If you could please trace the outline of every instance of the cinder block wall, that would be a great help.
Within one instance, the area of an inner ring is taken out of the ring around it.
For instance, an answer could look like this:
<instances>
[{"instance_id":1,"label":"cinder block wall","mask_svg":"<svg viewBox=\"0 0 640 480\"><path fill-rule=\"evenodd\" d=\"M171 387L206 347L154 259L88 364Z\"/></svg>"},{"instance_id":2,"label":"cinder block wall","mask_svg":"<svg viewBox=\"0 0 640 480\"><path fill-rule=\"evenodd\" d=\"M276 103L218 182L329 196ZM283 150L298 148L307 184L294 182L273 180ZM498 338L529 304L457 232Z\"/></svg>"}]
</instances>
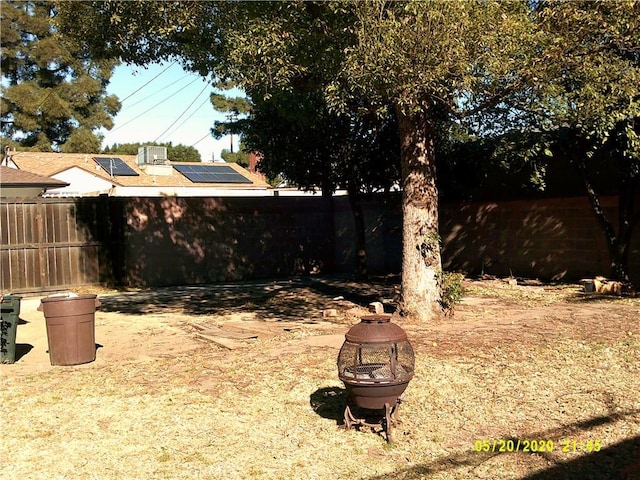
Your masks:
<instances>
[{"instance_id":1,"label":"cinder block wall","mask_svg":"<svg viewBox=\"0 0 640 480\"><path fill-rule=\"evenodd\" d=\"M333 221L330 210L322 198L240 198L236 197L218 198L169 198L135 198L121 200L123 242L122 271L117 283L139 286L193 284L306 274L333 270Z\"/></svg>"},{"instance_id":2,"label":"cinder block wall","mask_svg":"<svg viewBox=\"0 0 640 480\"><path fill-rule=\"evenodd\" d=\"M610 271L609 256L604 234L586 197L523 200L445 205L440 216L443 247L443 267L448 270L459 270L475 274L486 273L505 276L510 275L538 278L549 280L572 280L595 275L608 275ZM636 280L640 280L640 239L637 233L632 240L630 259L630 269ZM601 202L607 215L613 223L617 226L617 197L602 197Z\"/></svg>"},{"instance_id":3,"label":"cinder block wall","mask_svg":"<svg viewBox=\"0 0 640 480\"><path fill-rule=\"evenodd\" d=\"M402 253L402 217L400 195L390 195L373 199L366 199L362 201L362 207L365 223L368 271L374 274L399 273L401 269ZM354 218L348 199L344 197L335 198L334 206L335 230L335 267L338 272L350 273L354 272L356 259L355 246Z\"/></svg>"},{"instance_id":4,"label":"cinder block wall","mask_svg":"<svg viewBox=\"0 0 640 480\"><path fill-rule=\"evenodd\" d=\"M584 277L610 274L609 256L604 234L586 197L572 197L529 200L443 204L440 209L440 228L443 268L448 271L461 271L473 276L484 273L500 276L510 275L548 280L574 281ZM400 197L396 195L364 202L364 214L366 223L369 270L375 273L401 272L401 214ZM354 268L353 219L346 200L336 211L336 265L344 271ZM640 233L636 232L632 240L630 256L630 272L634 281L640 282ZM601 197L601 202L609 219L617 226L617 196Z\"/></svg>"}]
</instances>

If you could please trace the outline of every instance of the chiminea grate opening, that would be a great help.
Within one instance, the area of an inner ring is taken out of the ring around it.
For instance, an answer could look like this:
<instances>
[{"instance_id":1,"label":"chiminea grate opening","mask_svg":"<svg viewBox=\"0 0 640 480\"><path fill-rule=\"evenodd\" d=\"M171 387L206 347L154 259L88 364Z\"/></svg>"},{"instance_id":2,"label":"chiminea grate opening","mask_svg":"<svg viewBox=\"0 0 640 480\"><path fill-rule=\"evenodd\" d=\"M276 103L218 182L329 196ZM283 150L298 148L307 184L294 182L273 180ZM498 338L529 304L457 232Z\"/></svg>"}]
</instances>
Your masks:
<instances>
[{"instance_id":1,"label":"chiminea grate opening","mask_svg":"<svg viewBox=\"0 0 640 480\"><path fill-rule=\"evenodd\" d=\"M412 378L414 369L414 356L412 348L408 342L381 344L356 344L346 341L343 345L339 357L338 365L340 378L344 380L357 380L361 383L392 383L405 382Z\"/></svg>"}]
</instances>

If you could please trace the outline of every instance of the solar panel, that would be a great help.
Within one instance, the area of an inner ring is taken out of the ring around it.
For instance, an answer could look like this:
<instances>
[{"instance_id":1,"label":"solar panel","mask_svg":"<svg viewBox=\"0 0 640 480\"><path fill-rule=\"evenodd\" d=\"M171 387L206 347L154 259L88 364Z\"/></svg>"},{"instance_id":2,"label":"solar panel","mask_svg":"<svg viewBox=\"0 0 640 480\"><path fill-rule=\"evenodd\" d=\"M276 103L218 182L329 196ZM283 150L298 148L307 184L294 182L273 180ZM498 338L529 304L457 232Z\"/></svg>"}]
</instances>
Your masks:
<instances>
[{"instance_id":1,"label":"solar panel","mask_svg":"<svg viewBox=\"0 0 640 480\"><path fill-rule=\"evenodd\" d=\"M180 173L186 177L191 181L195 183L218 183L241 184L253 183L251 180L237 172L231 166L221 165L178 165L174 164L173 167Z\"/></svg>"},{"instance_id":2,"label":"solar panel","mask_svg":"<svg viewBox=\"0 0 640 480\"><path fill-rule=\"evenodd\" d=\"M120 158L116 157L94 157L94 159L109 175L120 176L138 176L139 174L135 171L127 164Z\"/></svg>"}]
</instances>

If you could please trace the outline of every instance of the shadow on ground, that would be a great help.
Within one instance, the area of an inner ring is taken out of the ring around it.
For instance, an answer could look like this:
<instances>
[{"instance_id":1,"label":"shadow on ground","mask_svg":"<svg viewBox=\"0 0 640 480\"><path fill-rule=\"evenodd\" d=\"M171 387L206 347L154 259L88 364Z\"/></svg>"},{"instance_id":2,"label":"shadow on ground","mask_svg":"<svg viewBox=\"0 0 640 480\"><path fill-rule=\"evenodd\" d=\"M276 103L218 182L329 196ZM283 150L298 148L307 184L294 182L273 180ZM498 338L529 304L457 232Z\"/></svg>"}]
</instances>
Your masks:
<instances>
[{"instance_id":1,"label":"shadow on ground","mask_svg":"<svg viewBox=\"0 0 640 480\"><path fill-rule=\"evenodd\" d=\"M321 317L323 310L332 306L331 302L351 303L365 307L372 301L388 301L393 298L394 286L398 278L392 277L377 278L369 282L354 282L350 278L337 276L325 277L313 276L271 281L254 281L208 285L165 287L135 292L125 292L100 296L101 306L100 311L139 315L158 313L178 312L193 315L214 315L240 313L250 311L265 319L275 319L284 321L305 318Z\"/></svg>"},{"instance_id":2,"label":"shadow on ground","mask_svg":"<svg viewBox=\"0 0 640 480\"><path fill-rule=\"evenodd\" d=\"M16 343L15 348L15 360L16 362L29 353L34 347L33 345L24 343Z\"/></svg>"},{"instance_id":3,"label":"shadow on ground","mask_svg":"<svg viewBox=\"0 0 640 480\"><path fill-rule=\"evenodd\" d=\"M347 393L346 389L339 387L324 387L312 393L310 397L310 404L315 413L324 418L334 420L337 425L343 425L345 408L347 403Z\"/></svg>"},{"instance_id":4,"label":"shadow on ground","mask_svg":"<svg viewBox=\"0 0 640 480\"><path fill-rule=\"evenodd\" d=\"M555 444L554 454L516 452L508 453L467 451L439 458L432 462L419 464L407 469L399 470L392 473L367 478L370 480L417 480L436 473L461 468L470 469L470 474L484 463L500 455L539 456L544 457L551 465L546 468L520 478L522 480L640 480L640 435L633 437L612 445L603 446L602 450L590 452L571 459L580 453L564 452L562 447L572 449L571 444L567 445L562 442L563 438L575 437L577 431L587 430L592 426L614 422L622 416L636 416L638 411L592 418L587 421L565 426L562 430L562 435L554 435L549 432L540 432L527 435L527 438L553 439ZM509 439L515 442L519 439Z\"/></svg>"}]
</instances>

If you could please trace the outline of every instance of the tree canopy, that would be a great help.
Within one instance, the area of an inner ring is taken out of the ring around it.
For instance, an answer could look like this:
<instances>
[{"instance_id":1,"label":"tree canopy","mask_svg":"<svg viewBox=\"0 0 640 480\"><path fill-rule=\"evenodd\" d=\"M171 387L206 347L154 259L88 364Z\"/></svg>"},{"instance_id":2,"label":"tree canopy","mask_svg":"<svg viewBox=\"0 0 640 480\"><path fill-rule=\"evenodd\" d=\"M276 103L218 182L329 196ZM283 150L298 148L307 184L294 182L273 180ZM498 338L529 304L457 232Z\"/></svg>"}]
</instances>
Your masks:
<instances>
[{"instance_id":1,"label":"tree canopy","mask_svg":"<svg viewBox=\"0 0 640 480\"><path fill-rule=\"evenodd\" d=\"M525 89L517 93L516 100L498 108L479 121L488 130L496 131L496 124L514 140L511 151L516 152L517 156L552 166L566 160L572 165L592 205L608 244L611 261L611 276L629 282L628 258L631 235L640 220L640 210L634 199L640 179L640 30L640 3L632 1L606 2L581 1L565 2L547 1L538 3L533 13L539 33L538 62L540 66L536 73L536 90ZM618 193L617 221L606 214L600 203L600 195ZM544 173L539 179L544 183Z\"/></svg>"},{"instance_id":2,"label":"tree canopy","mask_svg":"<svg viewBox=\"0 0 640 480\"><path fill-rule=\"evenodd\" d=\"M611 275L618 280L629 281L628 260L631 236L640 219L640 209L635 199L640 177L640 3L631 1L615 2L575 2L571 5L543 5L540 11L540 21L554 47L547 49L564 59L563 63L557 62L558 70L547 82L552 94L548 109L552 113L551 130L556 133L555 151L568 159L578 172L606 238L611 260ZM618 203L617 222L607 216L600 203L599 177L603 171L613 175L617 182Z\"/></svg>"},{"instance_id":3,"label":"tree canopy","mask_svg":"<svg viewBox=\"0 0 640 480\"><path fill-rule=\"evenodd\" d=\"M93 132L103 127L111 128L112 118L121 108L116 96L106 96L106 87L117 59L96 60L58 32L52 21L56 13L55 4L45 1L7 1L3 3L0 30L2 83L1 87L1 131L6 143L10 146L47 151L56 150L64 152L97 152L100 148L101 138Z\"/></svg>"},{"instance_id":4,"label":"tree canopy","mask_svg":"<svg viewBox=\"0 0 640 480\"><path fill-rule=\"evenodd\" d=\"M124 2L84 2L79 9L67 8L61 20L76 37L88 40L94 52L109 55L116 54L126 61L146 62L168 52L183 58L192 69L236 82L254 99L268 100L276 91L310 92L321 88L329 108L344 113L357 98L366 98L376 111L391 106L397 118L400 135L401 181L403 192L403 250L402 311L425 321L439 311L440 252L438 234L438 198L434 157L438 121L454 113L458 106L467 111L478 111L522 85L532 62L523 49L530 31L530 18L525 4L521 2L374 2L184 2L182 11L172 11L172 4L156 5L146 1L137 12ZM97 39L82 30L87 23L109 37ZM150 28L149 17L164 25L160 29ZM78 22L78 15L89 15L91 22ZM169 22L166 15L177 15ZM153 17L147 9L155 9Z\"/></svg>"},{"instance_id":5,"label":"tree canopy","mask_svg":"<svg viewBox=\"0 0 640 480\"><path fill-rule=\"evenodd\" d=\"M192 70L240 85L255 103L266 109L288 108L284 93L303 96L318 95L319 113L348 114L356 104L366 113L387 114L391 108L399 131L403 222L402 312L425 321L437 314L441 263L438 230L438 188L436 165L442 126L458 122L484 134L504 132L510 128L547 128L570 124L584 130L585 138L605 140L623 129L632 156L637 152L637 34L638 3L634 2L486 1L440 2L366 0L362 2L106 2L90 1L72 5L61 1L60 25L77 40L85 42L95 58L116 58L141 64L173 55Z\"/></svg>"}]
</instances>

